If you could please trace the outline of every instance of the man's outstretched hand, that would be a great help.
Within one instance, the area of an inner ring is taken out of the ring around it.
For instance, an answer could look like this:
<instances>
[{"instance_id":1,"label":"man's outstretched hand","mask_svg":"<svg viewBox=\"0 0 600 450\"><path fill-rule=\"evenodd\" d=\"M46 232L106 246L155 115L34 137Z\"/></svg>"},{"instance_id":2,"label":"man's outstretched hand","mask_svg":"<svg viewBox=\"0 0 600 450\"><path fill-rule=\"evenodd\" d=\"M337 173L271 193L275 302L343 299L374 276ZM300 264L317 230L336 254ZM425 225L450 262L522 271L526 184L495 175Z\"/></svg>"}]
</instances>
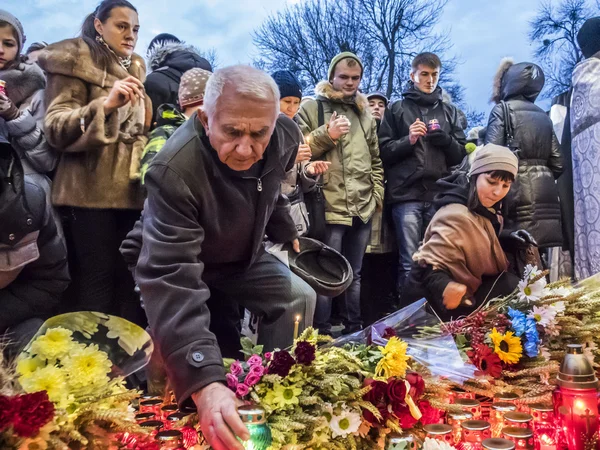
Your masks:
<instances>
[{"instance_id":1,"label":"man's outstretched hand","mask_svg":"<svg viewBox=\"0 0 600 450\"><path fill-rule=\"evenodd\" d=\"M192 395L197 408L202 433L214 450L244 450L244 446L236 439L236 435L244 441L249 439L250 435L248 430L238 415L237 409L242 403L231 390L221 383L214 382L210 384Z\"/></svg>"}]
</instances>

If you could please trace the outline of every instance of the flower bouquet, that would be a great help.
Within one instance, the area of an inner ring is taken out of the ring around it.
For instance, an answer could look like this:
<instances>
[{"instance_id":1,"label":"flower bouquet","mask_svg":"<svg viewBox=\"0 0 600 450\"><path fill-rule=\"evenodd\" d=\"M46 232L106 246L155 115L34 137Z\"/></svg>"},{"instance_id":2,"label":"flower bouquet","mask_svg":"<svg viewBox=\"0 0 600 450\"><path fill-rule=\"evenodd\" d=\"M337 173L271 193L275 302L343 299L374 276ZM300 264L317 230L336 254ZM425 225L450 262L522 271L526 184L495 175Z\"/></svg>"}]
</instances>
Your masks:
<instances>
[{"instance_id":1,"label":"flower bouquet","mask_svg":"<svg viewBox=\"0 0 600 450\"><path fill-rule=\"evenodd\" d=\"M422 376L409 370L410 357L407 353L407 343L395 336L390 336L385 345L347 344L342 347L318 345L332 340L309 327L295 342L290 351L283 350L262 354L261 346L253 347L248 341L242 342L248 360L228 362L227 384L240 399L256 403L265 410L272 435L272 449L365 449L384 448L387 435L391 432L400 432L422 424L439 423L442 412L428 402L433 393Z\"/></svg>"},{"instance_id":2,"label":"flower bouquet","mask_svg":"<svg viewBox=\"0 0 600 450\"><path fill-rule=\"evenodd\" d=\"M4 386L0 396L0 448L41 449L93 448L97 449L120 448L116 437L119 432L144 433L136 424L130 402L140 394L126 388L124 378L147 364L153 348L150 336L141 328L121 318L90 312L78 312L54 317L46 321L16 361L16 367L3 367L0 376Z\"/></svg>"}]
</instances>

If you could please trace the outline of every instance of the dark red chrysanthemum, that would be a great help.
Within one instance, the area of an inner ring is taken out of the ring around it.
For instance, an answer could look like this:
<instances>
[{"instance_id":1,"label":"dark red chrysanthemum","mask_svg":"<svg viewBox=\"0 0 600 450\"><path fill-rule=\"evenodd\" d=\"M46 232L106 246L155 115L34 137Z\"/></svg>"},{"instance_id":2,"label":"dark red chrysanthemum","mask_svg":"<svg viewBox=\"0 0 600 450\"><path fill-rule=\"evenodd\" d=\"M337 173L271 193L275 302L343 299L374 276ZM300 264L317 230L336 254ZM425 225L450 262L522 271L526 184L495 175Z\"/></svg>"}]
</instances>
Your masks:
<instances>
[{"instance_id":1,"label":"dark red chrysanthemum","mask_svg":"<svg viewBox=\"0 0 600 450\"><path fill-rule=\"evenodd\" d=\"M310 343L305 341L297 342L294 354L295 354L297 363L309 366L315 359L315 355L316 351L315 346Z\"/></svg>"},{"instance_id":2,"label":"dark red chrysanthemum","mask_svg":"<svg viewBox=\"0 0 600 450\"><path fill-rule=\"evenodd\" d=\"M13 428L16 434L21 437L32 437L38 434L40 429L49 422L51 421L54 416L55 408L53 403L49 401L48 396L46 391L42 391L34 393L21 395L17 397L18 402L17 406L18 410L13 421Z\"/></svg>"},{"instance_id":3,"label":"dark red chrysanthemum","mask_svg":"<svg viewBox=\"0 0 600 450\"><path fill-rule=\"evenodd\" d=\"M292 367L296 362L289 352L282 350L274 353L273 358L268 367L267 373L272 374L278 375L282 377L286 377L289 373Z\"/></svg>"},{"instance_id":4,"label":"dark red chrysanthemum","mask_svg":"<svg viewBox=\"0 0 600 450\"><path fill-rule=\"evenodd\" d=\"M467 352L467 354L475 366L480 370L482 374L491 376L494 378L500 378L502 373L502 362L497 354L487 345L480 344L473 347L473 350Z\"/></svg>"}]
</instances>

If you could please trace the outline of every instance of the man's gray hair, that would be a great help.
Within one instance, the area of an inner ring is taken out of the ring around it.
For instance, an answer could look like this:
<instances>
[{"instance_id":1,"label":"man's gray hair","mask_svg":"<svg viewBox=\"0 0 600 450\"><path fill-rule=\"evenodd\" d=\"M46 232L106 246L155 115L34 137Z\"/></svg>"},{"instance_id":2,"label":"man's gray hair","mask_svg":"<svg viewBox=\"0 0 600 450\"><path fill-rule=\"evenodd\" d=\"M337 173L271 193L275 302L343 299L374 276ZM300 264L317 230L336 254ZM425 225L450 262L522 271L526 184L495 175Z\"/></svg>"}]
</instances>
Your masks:
<instances>
[{"instance_id":1,"label":"man's gray hair","mask_svg":"<svg viewBox=\"0 0 600 450\"><path fill-rule=\"evenodd\" d=\"M279 114L279 104L280 94L278 86L271 76L263 71L247 65L236 65L216 70L209 78L205 91L203 109L209 117L216 112L217 103L219 96L223 93L225 89L232 90L238 96L258 100L273 101Z\"/></svg>"}]
</instances>

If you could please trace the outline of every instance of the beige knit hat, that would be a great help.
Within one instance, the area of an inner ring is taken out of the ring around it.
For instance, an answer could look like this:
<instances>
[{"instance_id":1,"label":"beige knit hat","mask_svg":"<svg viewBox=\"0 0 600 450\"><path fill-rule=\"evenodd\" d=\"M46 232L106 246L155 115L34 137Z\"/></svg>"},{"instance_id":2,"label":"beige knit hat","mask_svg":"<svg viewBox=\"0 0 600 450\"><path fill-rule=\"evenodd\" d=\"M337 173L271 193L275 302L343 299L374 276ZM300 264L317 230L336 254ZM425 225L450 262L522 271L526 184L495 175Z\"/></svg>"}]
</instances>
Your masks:
<instances>
[{"instance_id":1,"label":"beige knit hat","mask_svg":"<svg viewBox=\"0 0 600 450\"><path fill-rule=\"evenodd\" d=\"M184 73L181 78L178 93L180 107L183 109L187 107L198 105L202 105L204 101L204 95L206 86L208 79L212 74L211 72L198 68L192 68Z\"/></svg>"},{"instance_id":2,"label":"beige knit hat","mask_svg":"<svg viewBox=\"0 0 600 450\"><path fill-rule=\"evenodd\" d=\"M470 177L478 174L500 170L508 172L516 177L518 170L518 159L509 148L493 144L487 144L477 151L468 175Z\"/></svg>"}]
</instances>

